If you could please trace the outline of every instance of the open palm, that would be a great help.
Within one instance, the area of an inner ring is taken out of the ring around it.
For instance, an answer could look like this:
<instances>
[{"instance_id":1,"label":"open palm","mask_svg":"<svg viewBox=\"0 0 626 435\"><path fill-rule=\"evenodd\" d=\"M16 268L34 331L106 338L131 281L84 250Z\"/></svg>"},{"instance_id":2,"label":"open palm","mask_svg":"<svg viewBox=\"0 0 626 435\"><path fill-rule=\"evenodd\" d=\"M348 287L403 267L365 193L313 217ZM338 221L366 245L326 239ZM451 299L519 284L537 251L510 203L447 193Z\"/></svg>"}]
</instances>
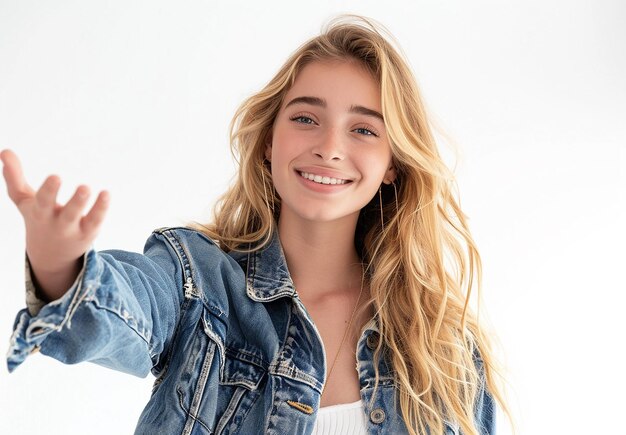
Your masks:
<instances>
[{"instance_id":1,"label":"open palm","mask_svg":"<svg viewBox=\"0 0 626 435\"><path fill-rule=\"evenodd\" d=\"M37 192L27 184L19 159L11 150L5 149L0 154L3 165L3 175L6 182L9 197L16 205L24 220L26 232L26 251L33 271L37 277L41 286L46 290L46 295L54 299L61 296L67 289L63 288L76 272L77 262L90 246L97 234L108 208L109 196L108 191L101 191L92 207L86 215L82 213L89 197L89 188L81 184L65 205L57 204L57 195L62 181L56 174L48 176Z\"/></svg>"}]
</instances>

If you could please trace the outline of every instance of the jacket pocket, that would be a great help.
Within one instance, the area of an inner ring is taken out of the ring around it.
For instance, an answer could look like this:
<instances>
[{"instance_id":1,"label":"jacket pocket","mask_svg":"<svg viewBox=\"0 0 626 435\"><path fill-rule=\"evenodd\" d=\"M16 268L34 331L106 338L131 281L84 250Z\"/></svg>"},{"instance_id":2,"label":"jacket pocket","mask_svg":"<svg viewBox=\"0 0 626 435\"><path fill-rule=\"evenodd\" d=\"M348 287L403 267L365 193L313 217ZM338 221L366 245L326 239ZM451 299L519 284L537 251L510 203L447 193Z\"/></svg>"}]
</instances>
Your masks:
<instances>
[{"instance_id":1,"label":"jacket pocket","mask_svg":"<svg viewBox=\"0 0 626 435\"><path fill-rule=\"evenodd\" d=\"M178 352L173 358L178 362L177 366L181 368L177 375L176 390L178 403L186 417L182 434L186 435L193 434L213 434L211 413L206 413L203 406L207 399L205 393L212 390L211 386L211 378L215 376L215 366L214 362L219 360L219 350L217 342L206 335L203 316L203 309L194 324L184 326L177 348Z\"/></svg>"},{"instance_id":2,"label":"jacket pocket","mask_svg":"<svg viewBox=\"0 0 626 435\"><path fill-rule=\"evenodd\" d=\"M261 394L260 385L264 378L265 371L256 365L246 361L233 357L233 352L227 349L223 373L218 388L219 392L218 407L216 411L218 418L215 428L215 434L231 434L238 433L245 419L248 418L254 404ZM263 418L258 424L263 423Z\"/></svg>"},{"instance_id":3,"label":"jacket pocket","mask_svg":"<svg viewBox=\"0 0 626 435\"><path fill-rule=\"evenodd\" d=\"M225 348L223 341L211 322L219 322L205 309L193 333L193 338L180 348L182 353L181 366L184 367L179 374L176 390L178 404L187 417L182 434L228 434L237 433L237 429L248 414L259 395L259 386L266 372L260 366L236 357L237 354Z\"/></svg>"}]
</instances>

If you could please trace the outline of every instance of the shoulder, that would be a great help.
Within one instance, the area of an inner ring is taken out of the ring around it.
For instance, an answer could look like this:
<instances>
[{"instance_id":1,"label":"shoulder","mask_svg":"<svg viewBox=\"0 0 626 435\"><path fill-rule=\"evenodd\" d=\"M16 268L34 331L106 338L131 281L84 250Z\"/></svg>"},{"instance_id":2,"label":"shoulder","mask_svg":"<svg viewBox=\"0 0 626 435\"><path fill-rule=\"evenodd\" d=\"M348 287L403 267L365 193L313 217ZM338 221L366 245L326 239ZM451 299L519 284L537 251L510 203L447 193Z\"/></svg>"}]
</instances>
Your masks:
<instances>
[{"instance_id":1,"label":"shoulder","mask_svg":"<svg viewBox=\"0 0 626 435\"><path fill-rule=\"evenodd\" d=\"M153 230L146 243L146 248L157 241L166 242L177 255L182 262L187 262L191 260L191 257L199 255L209 255L210 258L219 258L227 255L219 248L217 242L198 230L192 228L180 226L170 226L166 227L160 227Z\"/></svg>"},{"instance_id":2,"label":"shoulder","mask_svg":"<svg viewBox=\"0 0 626 435\"><path fill-rule=\"evenodd\" d=\"M193 240L201 240L217 247L217 242L210 238L205 234L198 230L193 228L182 226L166 226L157 228L152 231L152 235L161 235L168 238L175 237L180 240L190 241Z\"/></svg>"},{"instance_id":3,"label":"shoulder","mask_svg":"<svg viewBox=\"0 0 626 435\"><path fill-rule=\"evenodd\" d=\"M151 243L157 241L167 243L178 259L184 274L184 279L188 286L191 285L198 297L213 299L227 299L228 290L245 285L245 276L240 263L230 255L222 250L216 241L212 239L202 232L193 228L177 226L155 228L145 245L147 249ZM221 301L217 306L224 306Z\"/></svg>"},{"instance_id":4,"label":"shoulder","mask_svg":"<svg viewBox=\"0 0 626 435\"><path fill-rule=\"evenodd\" d=\"M178 250L180 255L191 254L208 255L208 258L213 259L218 258L224 260L228 263L237 264L244 268L249 258L249 251L234 251L226 252L220 248L218 241L212 238L205 233L195 228L183 226L167 226L157 228L153 230L150 239L161 238L167 240L174 250Z\"/></svg>"},{"instance_id":5,"label":"shoulder","mask_svg":"<svg viewBox=\"0 0 626 435\"><path fill-rule=\"evenodd\" d=\"M186 283L190 278L197 279L201 275L205 276L223 273L225 269L230 269L234 272L239 272L241 268L238 262L220 248L217 242L202 232L193 228L181 226L168 226L154 229L145 244L144 253L155 246L161 247L165 244L173 257L177 258L183 270Z\"/></svg>"}]
</instances>

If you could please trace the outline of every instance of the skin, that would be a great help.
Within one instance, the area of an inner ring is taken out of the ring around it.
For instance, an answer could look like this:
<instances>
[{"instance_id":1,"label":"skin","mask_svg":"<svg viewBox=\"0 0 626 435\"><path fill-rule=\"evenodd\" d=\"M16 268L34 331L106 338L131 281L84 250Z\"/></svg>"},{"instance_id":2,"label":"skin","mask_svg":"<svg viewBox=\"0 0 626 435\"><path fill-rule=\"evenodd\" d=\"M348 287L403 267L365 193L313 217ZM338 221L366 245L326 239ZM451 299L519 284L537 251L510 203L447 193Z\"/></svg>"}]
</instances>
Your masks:
<instances>
[{"instance_id":1,"label":"skin","mask_svg":"<svg viewBox=\"0 0 626 435\"><path fill-rule=\"evenodd\" d=\"M362 267L354 246L354 235L359 212L377 193L381 183L391 183L396 176L384 123L375 113L382 113L379 86L374 78L355 62L314 62L303 68L286 96L267 139L266 156L271 162L274 184L282 200L278 231L290 272L299 296L322 336L328 367L337 359L321 400L321 406L357 401L360 397L358 375L356 371L356 337L373 312L354 320L351 333L343 344L344 332L355 306L369 299L369 288L365 284L360 298ZM26 229L26 249L34 277L43 296L50 301L60 298L75 280L82 266L82 257L96 237L108 209L109 193L102 190L88 213L83 213L89 197L89 188L82 184L65 206L55 202L61 182L57 175L50 175L36 192L26 182L18 157L10 150L3 150L0 155L9 196L23 216ZM331 170L333 177L351 181L341 186L323 187L303 179L296 169L305 167L311 173L327 174ZM313 97L317 99L289 104L298 97Z\"/></svg>"},{"instance_id":2,"label":"skin","mask_svg":"<svg viewBox=\"0 0 626 435\"><path fill-rule=\"evenodd\" d=\"M107 210L109 202L109 195L107 191L102 191L87 214L83 216L83 211L89 198L90 189L84 185L78 186L74 194L64 206L55 202L61 183L60 176L50 174L36 192L25 179L18 156L9 149L4 149L0 154L3 165L3 174L9 196L23 217L26 230L26 250L31 266L31 271L42 296L50 301L60 298L72 284L80 272L82 264L81 258L88 249L97 235Z\"/></svg>"},{"instance_id":3,"label":"skin","mask_svg":"<svg viewBox=\"0 0 626 435\"><path fill-rule=\"evenodd\" d=\"M381 183L390 183L397 177L392 162L392 155L383 120L370 114L354 112L351 107L360 106L382 114L379 86L373 77L355 62L316 62L303 67L285 98L274 124L266 149L266 158L271 161L273 182L281 200L281 212L278 225L279 235L290 273L300 298L314 321L323 340L329 370L337 354L338 357L321 399L321 407L360 400L360 388L356 366L356 343L362 326L374 313L369 313L354 322L347 340L342 344L343 336L357 301L363 304L369 297L369 289L366 284L360 299L362 267L354 245L354 234L360 210L377 194ZM308 181L304 183L297 169L304 167L313 172L334 171L335 177L352 180L348 184L321 192ZM305 101L290 105L291 100L305 96L325 101L325 106Z\"/></svg>"}]
</instances>

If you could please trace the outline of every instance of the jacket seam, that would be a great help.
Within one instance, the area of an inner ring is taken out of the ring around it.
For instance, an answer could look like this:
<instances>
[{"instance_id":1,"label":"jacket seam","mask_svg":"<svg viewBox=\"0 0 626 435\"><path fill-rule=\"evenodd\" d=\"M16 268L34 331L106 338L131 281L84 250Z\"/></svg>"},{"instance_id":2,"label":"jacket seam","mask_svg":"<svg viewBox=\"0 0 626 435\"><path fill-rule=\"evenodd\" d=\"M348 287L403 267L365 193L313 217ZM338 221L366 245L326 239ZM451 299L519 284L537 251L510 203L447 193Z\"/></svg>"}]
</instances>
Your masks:
<instances>
[{"instance_id":1,"label":"jacket seam","mask_svg":"<svg viewBox=\"0 0 626 435\"><path fill-rule=\"evenodd\" d=\"M163 368L157 372L157 380L162 378L167 374L173 353L174 345L176 342L180 332L181 321L187 310L191 300L185 296L183 287L186 279L184 265L176 248L168 236L162 232L156 230L152 233L157 234L163 238L174 252L181 268L181 272L183 283L178 283L177 291L181 292L183 296L183 301L179 307L180 311L170 343L163 362ZM158 363L152 366L153 370Z\"/></svg>"}]
</instances>

